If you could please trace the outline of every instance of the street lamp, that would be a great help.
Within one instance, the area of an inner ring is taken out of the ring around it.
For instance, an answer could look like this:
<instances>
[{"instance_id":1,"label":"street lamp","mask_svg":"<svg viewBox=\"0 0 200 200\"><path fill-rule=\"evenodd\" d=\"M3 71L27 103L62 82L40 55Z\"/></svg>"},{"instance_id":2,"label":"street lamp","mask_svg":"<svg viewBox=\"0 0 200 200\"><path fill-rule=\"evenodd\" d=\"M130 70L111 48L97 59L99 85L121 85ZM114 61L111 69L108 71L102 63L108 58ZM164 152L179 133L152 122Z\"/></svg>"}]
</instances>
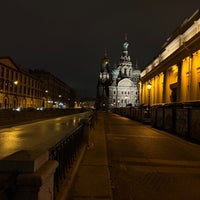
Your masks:
<instances>
[{"instance_id":1,"label":"street lamp","mask_svg":"<svg viewBox=\"0 0 200 200\"><path fill-rule=\"evenodd\" d=\"M15 85L18 85L18 80L17 80L13 82Z\"/></svg>"},{"instance_id":2,"label":"street lamp","mask_svg":"<svg viewBox=\"0 0 200 200\"><path fill-rule=\"evenodd\" d=\"M45 93L45 98L43 101L43 107L48 108L49 107L48 104L49 106L48 102L49 104L48 99L48 92L49 92L46 88ZM44 101L45 100L45 103Z\"/></svg>"},{"instance_id":3,"label":"street lamp","mask_svg":"<svg viewBox=\"0 0 200 200\"><path fill-rule=\"evenodd\" d=\"M150 115L150 91L152 87L152 84L150 82L147 84L148 96L148 111L147 109L148 113L148 118Z\"/></svg>"}]
</instances>

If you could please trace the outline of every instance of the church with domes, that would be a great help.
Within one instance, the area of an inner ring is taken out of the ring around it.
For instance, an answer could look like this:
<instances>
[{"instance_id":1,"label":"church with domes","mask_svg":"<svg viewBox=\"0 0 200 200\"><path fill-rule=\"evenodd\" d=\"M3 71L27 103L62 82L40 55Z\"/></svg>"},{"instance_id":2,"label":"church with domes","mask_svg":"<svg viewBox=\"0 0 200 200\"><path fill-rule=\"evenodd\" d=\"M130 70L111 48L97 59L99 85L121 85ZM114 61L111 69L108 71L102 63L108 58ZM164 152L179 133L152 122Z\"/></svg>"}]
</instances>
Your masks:
<instances>
[{"instance_id":1,"label":"church with domes","mask_svg":"<svg viewBox=\"0 0 200 200\"><path fill-rule=\"evenodd\" d=\"M140 71L137 67L137 64L133 67L130 56L129 57L128 50L129 44L126 37L123 46L123 53L120 59L119 64L112 67L110 67L110 62L106 53L105 54L102 60L102 65L99 73L97 89L97 109L109 109L119 107L138 106L139 102L139 96L138 91L139 93L138 81L140 77Z\"/></svg>"}]
</instances>

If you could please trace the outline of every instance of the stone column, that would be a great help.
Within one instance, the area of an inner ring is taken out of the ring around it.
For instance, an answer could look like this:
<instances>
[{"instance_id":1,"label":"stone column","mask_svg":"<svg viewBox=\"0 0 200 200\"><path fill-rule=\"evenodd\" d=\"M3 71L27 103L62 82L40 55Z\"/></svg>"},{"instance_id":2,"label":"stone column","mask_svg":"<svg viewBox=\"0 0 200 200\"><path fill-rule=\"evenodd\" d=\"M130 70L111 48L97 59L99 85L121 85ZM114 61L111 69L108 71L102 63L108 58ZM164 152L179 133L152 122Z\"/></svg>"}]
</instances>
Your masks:
<instances>
[{"instance_id":1,"label":"stone column","mask_svg":"<svg viewBox=\"0 0 200 200\"><path fill-rule=\"evenodd\" d=\"M163 97L162 102L165 103L166 103L166 73L168 72L164 71L163 72L163 77L164 75L163 80Z\"/></svg>"},{"instance_id":2,"label":"stone column","mask_svg":"<svg viewBox=\"0 0 200 200\"><path fill-rule=\"evenodd\" d=\"M178 64L177 62L178 70L178 77L177 92L177 102L180 102L181 98L180 100L181 85L181 81L182 77L181 78L182 70L182 62L181 60Z\"/></svg>"}]
</instances>

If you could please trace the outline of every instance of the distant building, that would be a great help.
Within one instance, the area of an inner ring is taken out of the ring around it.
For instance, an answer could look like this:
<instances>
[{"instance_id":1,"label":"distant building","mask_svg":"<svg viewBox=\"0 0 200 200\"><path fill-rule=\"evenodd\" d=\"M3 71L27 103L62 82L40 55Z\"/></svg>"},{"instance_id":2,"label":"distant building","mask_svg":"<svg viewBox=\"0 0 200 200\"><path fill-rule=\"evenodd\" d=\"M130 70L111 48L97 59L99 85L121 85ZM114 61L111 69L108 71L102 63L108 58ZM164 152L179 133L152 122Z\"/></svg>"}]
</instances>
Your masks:
<instances>
[{"instance_id":1,"label":"distant building","mask_svg":"<svg viewBox=\"0 0 200 200\"><path fill-rule=\"evenodd\" d=\"M34 108L43 106L42 105L42 92L41 83L38 78L30 74L26 71L20 67L16 65L16 64L11 58L7 57L1 57L0 60L0 109L9 109L26 108L30 107Z\"/></svg>"},{"instance_id":2,"label":"distant building","mask_svg":"<svg viewBox=\"0 0 200 200\"><path fill-rule=\"evenodd\" d=\"M65 83L55 76L49 72L42 70L37 69L33 70L30 70L29 72L40 80L42 91L42 104L44 108L63 108L74 107L78 107L77 104L79 103L79 99L77 99L77 95L74 90Z\"/></svg>"},{"instance_id":3,"label":"distant building","mask_svg":"<svg viewBox=\"0 0 200 200\"><path fill-rule=\"evenodd\" d=\"M112 83L109 87L109 106L110 108L115 107L125 107L129 105L130 106L137 106L139 102L138 87L138 82L140 75L140 70L136 68L133 68L130 56L128 54L128 48L129 44L126 39L123 45L123 54L120 59L120 61L118 66L114 66L111 72L112 76Z\"/></svg>"},{"instance_id":4,"label":"distant building","mask_svg":"<svg viewBox=\"0 0 200 200\"><path fill-rule=\"evenodd\" d=\"M85 108L94 109L95 107L95 98L87 97L82 97L80 101L80 106L81 108Z\"/></svg>"},{"instance_id":5,"label":"distant building","mask_svg":"<svg viewBox=\"0 0 200 200\"><path fill-rule=\"evenodd\" d=\"M54 107L56 108L75 107L79 107L80 99L77 93L70 87L65 83L53 75L48 72L41 70L32 70L28 71L23 69L16 64L11 58L7 57L0 57L0 109L8 109L31 108L50 108Z\"/></svg>"},{"instance_id":6,"label":"distant building","mask_svg":"<svg viewBox=\"0 0 200 200\"><path fill-rule=\"evenodd\" d=\"M153 61L142 71L140 81L140 103L145 105L149 104L152 105L175 102L187 102L200 101L200 12L198 9L190 18L185 20L175 31L167 40L163 46L161 51Z\"/></svg>"},{"instance_id":7,"label":"distant building","mask_svg":"<svg viewBox=\"0 0 200 200\"><path fill-rule=\"evenodd\" d=\"M108 57L106 53L105 54L103 58L102 57L101 68L99 74L97 88L97 93L96 108L99 109L104 109L104 110L109 108L109 86L111 83L110 66L110 62Z\"/></svg>"},{"instance_id":8,"label":"distant building","mask_svg":"<svg viewBox=\"0 0 200 200\"><path fill-rule=\"evenodd\" d=\"M111 70L109 60L106 53L102 61L102 63L101 68L99 74L97 89L97 108L102 109L108 109L116 107L137 106L139 103L139 98L138 89L139 91L138 83L140 76L140 71L137 67L133 68L130 56L128 54L128 47L129 45L126 38L123 44L123 54L120 59L119 64L118 66L114 65Z\"/></svg>"}]
</instances>

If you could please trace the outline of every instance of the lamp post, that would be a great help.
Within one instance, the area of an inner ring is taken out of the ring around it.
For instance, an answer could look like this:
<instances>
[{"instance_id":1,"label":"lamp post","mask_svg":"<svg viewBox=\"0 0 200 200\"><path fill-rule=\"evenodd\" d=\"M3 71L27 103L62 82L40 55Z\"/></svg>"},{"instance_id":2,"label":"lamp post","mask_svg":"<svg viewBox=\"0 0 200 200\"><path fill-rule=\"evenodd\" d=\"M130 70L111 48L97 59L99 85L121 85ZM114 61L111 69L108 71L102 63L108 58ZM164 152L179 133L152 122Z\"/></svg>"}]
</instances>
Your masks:
<instances>
[{"instance_id":1,"label":"lamp post","mask_svg":"<svg viewBox=\"0 0 200 200\"><path fill-rule=\"evenodd\" d=\"M148 96L148 111L147 109L148 113L147 112L148 116L149 118L150 116L150 91L152 87L152 84L150 82L147 84Z\"/></svg>"},{"instance_id":2,"label":"lamp post","mask_svg":"<svg viewBox=\"0 0 200 200\"><path fill-rule=\"evenodd\" d=\"M13 101L13 107L15 110L17 106L18 108L18 100L16 96ZM17 95L17 86L19 82L17 81L19 80L16 80L12 83L14 83L14 91Z\"/></svg>"},{"instance_id":3,"label":"lamp post","mask_svg":"<svg viewBox=\"0 0 200 200\"><path fill-rule=\"evenodd\" d=\"M45 104L43 101L43 107L48 108L48 92L49 92L46 88L45 93Z\"/></svg>"}]
</instances>

